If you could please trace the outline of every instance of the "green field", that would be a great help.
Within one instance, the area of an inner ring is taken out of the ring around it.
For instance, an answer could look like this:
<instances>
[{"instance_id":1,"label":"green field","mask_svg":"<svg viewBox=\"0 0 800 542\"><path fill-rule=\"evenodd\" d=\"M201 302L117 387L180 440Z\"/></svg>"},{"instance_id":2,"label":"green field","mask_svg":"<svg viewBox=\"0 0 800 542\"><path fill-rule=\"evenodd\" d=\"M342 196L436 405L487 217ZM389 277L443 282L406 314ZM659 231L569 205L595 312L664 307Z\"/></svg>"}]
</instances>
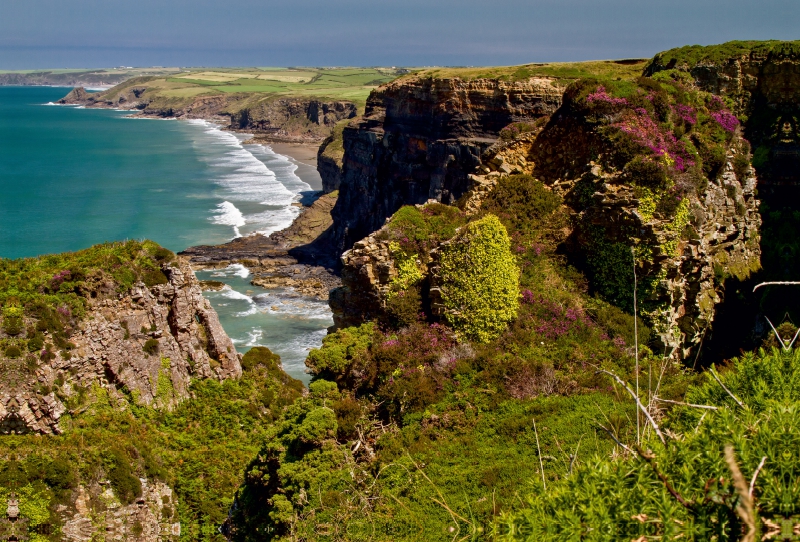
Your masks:
<instances>
[{"instance_id":1,"label":"green field","mask_svg":"<svg viewBox=\"0 0 800 542\"><path fill-rule=\"evenodd\" d=\"M161 76L146 83L149 93L168 98L184 98L202 95L218 95L230 93L246 93L320 97L350 100L362 107L370 92L378 86L394 79L407 71L385 68L245 68L241 69L219 68L192 69L166 77Z\"/></svg>"}]
</instances>

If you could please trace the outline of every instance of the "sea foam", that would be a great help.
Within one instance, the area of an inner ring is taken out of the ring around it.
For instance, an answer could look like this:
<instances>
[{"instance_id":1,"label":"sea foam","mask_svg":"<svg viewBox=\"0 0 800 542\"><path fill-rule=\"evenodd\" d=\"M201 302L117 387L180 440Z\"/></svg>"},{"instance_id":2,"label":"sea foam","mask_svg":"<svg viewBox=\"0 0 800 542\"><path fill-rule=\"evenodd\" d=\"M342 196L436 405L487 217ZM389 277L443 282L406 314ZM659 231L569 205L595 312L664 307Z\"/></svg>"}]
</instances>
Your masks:
<instances>
[{"instance_id":1,"label":"sea foam","mask_svg":"<svg viewBox=\"0 0 800 542\"><path fill-rule=\"evenodd\" d=\"M224 201L223 203L217 205L217 209L213 212L217 215L211 218L213 223L223 225L232 226L234 231L235 237L242 237L239 228L245 225L246 223L244 216L236 206L228 201Z\"/></svg>"},{"instance_id":2,"label":"sea foam","mask_svg":"<svg viewBox=\"0 0 800 542\"><path fill-rule=\"evenodd\" d=\"M213 180L221 189L219 193L227 203L236 208L241 214L245 224L239 224L239 217L232 214L233 209L227 206L223 209L220 203L214 211L215 216L211 217L212 222L232 226L237 237L247 233L256 232L267 235L289 226L300 210L290 204L299 199L299 193L310 189L309 185L301 180L294 172L298 167L286 157L275 153L269 148L258 145L242 145L241 141L247 136L222 130L219 125L203 120L195 119L186 122L203 129L193 134L197 148L201 151L200 156L210 167L219 171ZM246 225L246 231L240 230ZM237 224L232 223L235 217Z\"/></svg>"}]
</instances>

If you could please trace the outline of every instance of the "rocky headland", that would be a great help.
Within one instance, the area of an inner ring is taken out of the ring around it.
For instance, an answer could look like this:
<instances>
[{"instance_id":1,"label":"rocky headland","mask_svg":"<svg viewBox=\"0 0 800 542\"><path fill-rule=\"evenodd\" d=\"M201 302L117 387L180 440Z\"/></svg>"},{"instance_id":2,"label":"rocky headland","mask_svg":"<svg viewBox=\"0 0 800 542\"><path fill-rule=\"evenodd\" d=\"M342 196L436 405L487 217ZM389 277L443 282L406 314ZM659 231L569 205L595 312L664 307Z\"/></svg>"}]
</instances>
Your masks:
<instances>
[{"instance_id":1,"label":"rocky headland","mask_svg":"<svg viewBox=\"0 0 800 542\"><path fill-rule=\"evenodd\" d=\"M246 93L231 93L207 96L200 95L189 98L174 99L160 95L148 88L147 84L152 78L145 77L134 79L103 92L89 93L82 87L76 88L57 102L64 105L81 105L85 107L127 109L139 115L157 118L202 119L218 122L230 130L252 133L262 140L308 143L319 143L330 135L337 122L357 116L356 104L347 101L297 97L291 97Z\"/></svg>"},{"instance_id":2,"label":"rocky headland","mask_svg":"<svg viewBox=\"0 0 800 542\"><path fill-rule=\"evenodd\" d=\"M0 356L6 368L0 380L0 431L4 434L30 432L44 434L61 433L59 420L68 410L66 404L95 385L105 389L113 401L123 404L133 401L139 404L170 408L187 397L190 379L219 379L238 378L241 374L239 354L221 326L215 312L203 297L201 287L188 264L180 259L161 268L166 282L148 287L139 281L128 291L115 295L110 285L99 284L94 296L89 294L87 312L64 339L67 348L48 350L49 335L46 331L41 338L45 350L23 357ZM3 322L7 333L10 327L8 316Z\"/></svg>"}]
</instances>

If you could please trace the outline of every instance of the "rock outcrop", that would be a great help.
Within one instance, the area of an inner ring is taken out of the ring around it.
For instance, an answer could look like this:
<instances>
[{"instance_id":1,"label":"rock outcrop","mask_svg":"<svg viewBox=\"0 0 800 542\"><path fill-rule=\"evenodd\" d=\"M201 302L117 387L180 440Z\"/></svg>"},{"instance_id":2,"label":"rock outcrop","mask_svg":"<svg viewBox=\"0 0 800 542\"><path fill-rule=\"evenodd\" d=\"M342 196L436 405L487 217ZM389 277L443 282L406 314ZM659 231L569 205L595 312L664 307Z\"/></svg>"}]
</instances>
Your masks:
<instances>
[{"instance_id":1,"label":"rock outcrop","mask_svg":"<svg viewBox=\"0 0 800 542\"><path fill-rule=\"evenodd\" d=\"M125 505L119 502L107 482L89 487L79 486L73 509L61 504L57 510L63 521L62 531L64 540L72 542L88 542L102 536L104 540L124 540L142 542L179 539L181 532L181 525L178 521L176 504L172 490L163 482L141 479L142 487L142 495L133 504ZM104 503L101 509L94 509L91 501Z\"/></svg>"},{"instance_id":2,"label":"rock outcrop","mask_svg":"<svg viewBox=\"0 0 800 542\"><path fill-rule=\"evenodd\" d=\"M474 80L423 78L410 76L385 85L370 95L362 118L351 122L343 131L344 153L338 201L333 211L334 222L333 237L338 250L343 251L383 225L384 221L402 205L424 203L430 199L453 204L469 187L468 175L481 166L481 155L496 142L499 132L511 122L531 121L551 114L559 107L563 90L548 78L533 78L516 82L481 79Z\"/></svg>"},{"instance_id":3,"label":"rock outcrop","mask_svg":"<svg viewBox=\"0 0 800 542\"><path fill-rule=\"evenodd\" d=\"M800 45L796 42L733 42L728 44L703 48L696 46L669 50L655 56L646 69L646 74L651 75L668 70L676 70L688 73L697 85L704 90L731 98L737 106L737 113L745 118L745 134L756 150L762 148L755 161L758 167L759 183L762 190L781 185L800 186L800 127L797 119L800 112Z\"/></svg>"},{"instance_id":4,"label":"rock outcrop","mask_svg":"<svg viewBox=\"0 0 800 542\"><path fill-rule=\"evenodd\" d=\"M82 87L76 87L71 91L64 97L56 102L56 103L64 105L77 105L85 103L90 100L91 95Z\"/></svg>"},{"instance_id":5,"label":"rock outcrop","mask_svg":"<svg viewBox=\"0 0 800 542\"><path fill-rule=\"evenodd\" d=\"M253 274L252 284L266 288L291 288L304 295L326 300L330 290L340 285L339 279L331 269L337 265L336 254L330 241L331 211L337 199L336 193L322 195L310 206L305 208L288 228L267 236L256 233L245 237L240 237L222 245L191 247L180 253L196 268L220 268L236 263L245 265Z\"/></svg>"},{"instance_id":6,"label":"rock outcrop","mask_svg":"<svg viewBox=\"0 0 800 542\"><path fill-rule=\"evenodd\" d=\"M168 409L187 395L191 378L235 379L241 375L239 356L232 342L221 327L216 313L203 297L200 286L187 263L180 261L161 267L169 282L149 287L139 282L129 291L114 298L92 300L86 315L69 338L70 350L52 353L31 366L27 360L2 360L7 369L0 379L0 433L60 433L58 420L66 411L65 400L98 385L107 390L113 400L123 402L131 400Z\"/></svg>"},{"instance_id":7,"label":"rock outcrop","mask_svg":"<svg viewBox=\"0 0 800 542\"><path fill-rule=\"evenodd\" d=\"M458 168L461 187L456 193L435 189L449 184L417 163L424 183L417 183L398 174L411 162L408 146L411 137L388 121L390 112L381 112L380 125L371 117L344 130L345 154L344 176L339 203L334 210L336 238L346 247L351 232L373 232L383 225L387 213L404 204L418 204L425 197L440 201L460 195L459 206L469 215L479 212L483 200L500 178L513 174L531 174L564 198L572 219L563 249L577 265L587 268L587 260L601 261L611 257L632 258L630 246L636 245L640 291L640 314L646 314L656 330L658 349L684 359L696 350L714 320L716 306L722 299L724 277L746 278L759 269L759 230L761 223L754 168L743 167L737 157L749 148L738 133L727 142L721 170L687 192L678 219L675 210L662 212L645 211L644 195L609 157L618 151L604 137L595 120L590 121L569 102L575 98L568 93L547 124L510 142L489 146L476 156L471 171ZM386 295L397 270L384 235L379 232L356 242L342 257L342 287L330 295L336 326L356 325L366 320L380 318L386 305ZM392 112L393 116L415 109L413 94L420 91L420 82L394 83L391 96L403 96L405 110ZM455 125L455 131L468 129L484 136L499 126L495 114ZM430 139L423 138L421 124L414 126L418 140L428 144L443 128L428 124ZM444 94L440 109L459 110L451 95ZM430 188L425 195L403 192L403 185ZM358 213L337 223L344 209L358 209ZM386 89L369 100L374 105L379 99L389 103ZM367 167L367 157L384 166ZM610 260L600 264L608 272L614 262ZM509 105L507 120L518 111ZM606 157L595 161L598 152ZM475 127L487 121L487 128Z\"/></svg>"}]
</instances>

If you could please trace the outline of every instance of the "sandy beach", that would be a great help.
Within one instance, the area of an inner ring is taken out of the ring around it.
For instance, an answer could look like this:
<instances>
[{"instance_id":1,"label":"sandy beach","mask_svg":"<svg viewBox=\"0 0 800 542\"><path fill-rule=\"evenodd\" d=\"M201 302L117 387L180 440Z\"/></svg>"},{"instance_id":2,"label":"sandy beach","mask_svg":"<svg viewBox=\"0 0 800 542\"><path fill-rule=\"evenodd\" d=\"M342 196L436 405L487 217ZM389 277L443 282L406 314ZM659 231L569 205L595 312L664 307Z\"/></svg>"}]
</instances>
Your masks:
<instances>
[{"instance_id":1,"label":"sandy beach","mask_svg":"<svg viewBox=\"0 0 800 542\"><path fill-rule=\"evenodd\" d=\"M306 144L275 142L258 141L258 144L270 147L276 153L289 157L299 167L294 173L305 182L311 186L312 190L318 191L322 190L322 183L321 178L317 170L317 151L319 147L317 144Z\"/></svg>"}]
</instances>

